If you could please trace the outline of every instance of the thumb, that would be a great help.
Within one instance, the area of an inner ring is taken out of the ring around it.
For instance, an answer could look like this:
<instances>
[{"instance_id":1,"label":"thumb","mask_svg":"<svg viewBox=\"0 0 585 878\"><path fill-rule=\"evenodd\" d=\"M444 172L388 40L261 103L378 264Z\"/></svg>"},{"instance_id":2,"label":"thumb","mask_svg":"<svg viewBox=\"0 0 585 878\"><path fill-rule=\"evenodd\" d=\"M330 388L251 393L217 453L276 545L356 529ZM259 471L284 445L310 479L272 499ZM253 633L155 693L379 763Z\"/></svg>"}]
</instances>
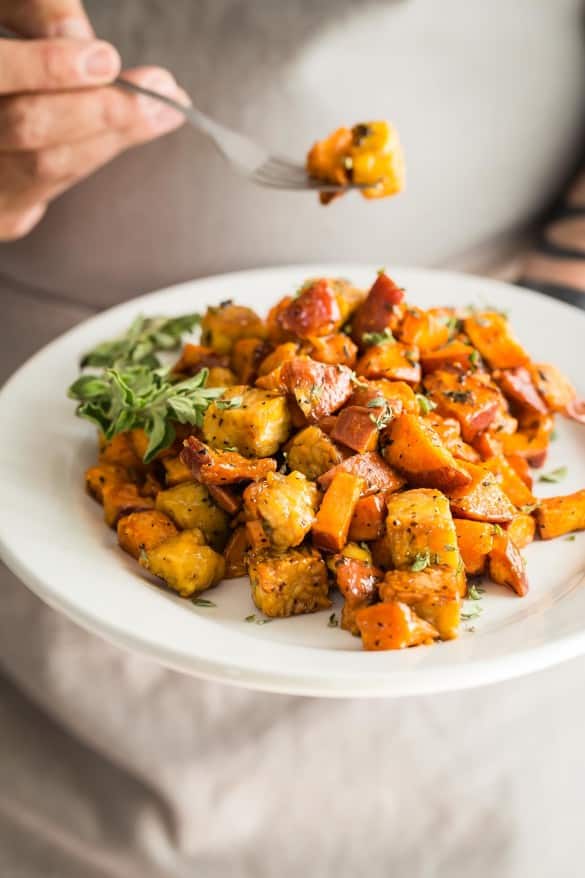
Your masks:
<instances>
[{"instance_id":1,"label":"thumb","mask_svg":"<svg viewBox=\"0 0 585 878\"><path fill-rule=\"evenodd\" d=\"M83 6L82 0L28 0L16 3L12 0L0 0L0 23L16 31L24 36L35 37L65 37L77 39L91 39L95 35Z\"/></svg>"}]
</instances>

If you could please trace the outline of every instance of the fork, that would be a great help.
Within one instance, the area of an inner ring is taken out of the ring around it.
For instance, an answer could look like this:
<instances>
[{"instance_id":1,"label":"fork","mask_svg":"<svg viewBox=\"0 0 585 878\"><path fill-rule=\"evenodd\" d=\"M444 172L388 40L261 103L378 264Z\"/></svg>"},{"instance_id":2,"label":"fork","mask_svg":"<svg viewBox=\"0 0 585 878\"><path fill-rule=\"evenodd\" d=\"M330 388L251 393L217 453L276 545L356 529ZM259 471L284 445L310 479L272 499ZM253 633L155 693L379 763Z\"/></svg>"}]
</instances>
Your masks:
<instances>
[{"instance_id":1,"label":"fork","mask_svg":"<svg viewBox=\"0 0 585 878\"><path fill-rule=\"evenodd\" d=\"M293 191L319 191L333 193L367 188L363 185L351 184L343 186L319 181L309 176L304 166L288 158L270 154L265 148L238 132L226 127L205 114L192 105L185 105L165 95L136 84L122 77L118 77L112 84L120 88L158 101L183 114L194 129L207 135L222 155L237 171L251 182L264 187ZM6 28L0 26L0 38L13 39L27 39Z\"/></svg>"}]
</instances>

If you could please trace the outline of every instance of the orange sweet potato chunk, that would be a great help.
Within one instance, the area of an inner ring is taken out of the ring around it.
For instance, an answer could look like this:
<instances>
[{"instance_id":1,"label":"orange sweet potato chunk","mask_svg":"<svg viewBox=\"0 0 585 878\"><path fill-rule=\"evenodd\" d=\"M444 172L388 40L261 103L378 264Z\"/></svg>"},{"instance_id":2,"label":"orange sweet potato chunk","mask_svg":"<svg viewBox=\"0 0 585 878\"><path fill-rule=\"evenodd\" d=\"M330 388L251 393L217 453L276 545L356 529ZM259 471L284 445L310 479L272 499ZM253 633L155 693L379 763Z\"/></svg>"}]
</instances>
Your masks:
<instances>
[{"instance_id":1,"label":"orange sweet potato chunk","mask_svg":"<svg viewBox=\"0 0 585 878\"><path fill-rule=\"evenodd\" d=\"M228 542L224 551L224 555L226 566L225 579L229 579L238 578L244 576L246 572L245 556L250 545L248 533L245 526L240 526L234 530Z\"/></svg>"},{"instance_id":2,"label":"orange sweet potato chunk","mask_svg":"<svg viewBox=\"0 0 585 878\"><path fill-rule=\"evenodd\" d=\"M349 539L358 542L375 540L382 536L384 529L386 506L386 499L384 494L378 493L361 497L356 506L349 529Z\"/></svg>"},{"instance_id":3,"label":"orange sweet potato chunk","mask_svg":"<svg viewBox=\"0 0 585 878\"><path fill-rule=\"evenodd\" d=\"M493 547L493 542L495 531L492 524L483 522L461 519L455 519L454 521L459 551L467 575L478 575L483 573L489 553Z\"/></svg>"},{"instance_id":4,"label":"orange sweet potato chunk","mask_svg":"<svg viewBox=\"0 0 585 878\"><path fill-rule=\"evenodd\" d=\"M466 371L471 371L473 367L473 361L475 349L470 345L459 340L454 340L440 348L430 351L421 351L421 362L423 370L426 374L434 371L438 369L443 369L451 367L458 367Z\"/></svg>"},{"instance_id":5,"label":"orange sweet potato chunk","mask_svg":"<svg viewBox=\"0 0 585 878\"><path fill-rule=\"evenodd\" d=\"M441 416L454 418L460 422L462 437L467 444L473 441L477 435L485 430L492 424L503 401L497 388L487 382L484 375L465 374L444 370L436 370L425 377L424 384L428 396L436 406L436 410Z\"/></svg>"},{"instance_id":6,"label":"orange sweet potato chunk","mask_svg":"<svg viewBox=\"0 0 585 878\"><path fill-rule=\"evenodd\" d=\"M359 453L373 451L377 448L379 431L373 413L373 409L360 406L347 406L340 413L330 435L332 439Z\"/></svg>"},{"instance_id":7,"label":"orange sweet potato chunk","mask_svg":"<svg viewBox=\"0 0 585 878\"><path fill-rule=\"evenodd\" d=\"M312 528L313 541L316 547L326 551L339 552L346 544L351 523L357 503L362 493L363 481L360 477L351 473L340 471L334 477L324 496Z\"/></svg>"},{"instance_id":8,"label":"orange sweet potato chunk","mask_svg":"<svg viewBox=\"0 0 585 878\"><path fill-rule=\"evenodd\" d=\"M362 478L364 483L363 490L364 495L379 492L390 494L400 489L405 483L405 479L390 466L376 451L351 456L319 477L318 482L321 488L327 489L338 472L349 472Z\"/></svg>"},{"instance_id":9,"label":"orange sweet potato chunk","mask_svg":"<svg viewBox=\"0 0 585 878\"><path fill-rule=\"evenodd\" d=\"M512 520L507 527L507 533L517 547L517 548L522 549L534 540L536 525L535 519L531 514L519 512Z\"/></svg>"},{"instance_id":10,"label":"orange sweet potato chunk","mask_svg":"<svg viewBox=\"0 0 585 878\"><path fill-rule=\"evenodd\" d=\"M510 501L517 507L532 505L535 501L534 495L507 460L501 455L489 458L482 463L483 467L493 473L500 486Z\"/></svg>"},{"instance_id":11,"label":"orange sweet potato chunk","mask_svg":"<svg viewBox=\"0 0 585 878\"><path fill-rule=\"evenodd\" d=\"M436 629L443 640L456 639L460 622L461 600L460 594L461 590L460 575L454 569L434 566L421 571L393 570L387 572L379 590L383 602L401 602L410 606L420 618L429 623Z\"/></svg>"},{"instance_id":12,"label":"orange sweet potato chunk","mask_svg":"<svg viewBox=\"0 0 585 878\"><path fill-rule=\"evenodd\" d=\"M505 316L497 312L484 311L475 313L464 320L464 330L474 346L492 369L502 369L513 368L526 365L529 361L529 357L515 337Z\"/></svg>"},{"instance_id":13,"label":"orange sweet potato chunk","mask_svg":"<svg viewBox=\"0 0 585 878\"><path fill-rule=\"evenodd\" d=\"M528 583L524 561L518 548L508 534L505 532L494 536L494 543L489 556L488 570L490 579L511 589L520 596L524 596L528 591Z\"/></svg>"},{"instance_id":14,"label":"orange sweet potato chunk","mask_svg":"<svg viewBox=\"0 0 585 878\"><path fill-rule=\"evenodd\" d=\"M136 512L119 519L117 526L117 534L120 547L137 560L142 551L148 551L158 546L167 539L178 534L178 529L168 516L157 510L147 510Z\"/></svg>"},{"instance_id":15,"label":"orange sweet potato chunk","mask_svg":"<svg viewBox=\"0 0 585 878\"><path fill-rule=\"evenodd\" d=\"M369 347L358 361L356 368L356 374L371 379L385 379L401 381L411 384L419 384L421 377L421 372L418 349L414 346L410 346L397 342L383 344L376 344Z\"/></svg>"},{"instance_id":16,"label":"orange sweet potato chunk","mask_svg":"<svg viewBox=\"0 0 585 878\"><path fill-rule=\"evenodd\" d=\"M408 414L403 414L393 420L383 434L383 455L390 465L402 473L413 485L448 490L467 485L472 481L466 468L445 447L434 429L421 418Z\"/></svg>"},{"instance_id":17,"label":"orange sweet potato chunk","mask_svg":"<svg viewBox=\"0 0 585 878\"><path fill-rule=\"evenodd\" d=\"M498 523L505 523L511 521L516 511L514 507L499 485L493 473L479 465L466 463L466 468L472 479L471 483L464 487L446 492L454 515L461 518Z\"/></svg>"},{"instance_id":18,"label":"orange sweet potato chunk","mask_svg":"<svg viewBox=\"0 0 585 878\"><path fill-rule=\"evenodd\" d=\"M449 339L449 329L445 321L432 312L413 307L408 307L398 333L401 341L408 346L416 346L422 354L434 351L447 343Z\"/></svg>"},{"instance_id":19,"label":"orange sweet potato chunk","mask_svg":"<svg viewBox=\"0 0 585 878\"><path fill-rule=\"evenodd\" d=\"M361 636L364 649L370 651L396 650L424 644L429 644L439 637L438 631L430 624L419 618L416 614L407 604L398 602L386 602L364 608L358 611L355 618Z\"/></svg>"},{"instance_id":20,"label":"orange sweet potato chunk","mask_svg":"<svg viewBox=\"0 0 585 878\"><path fill-rule=\"evenodd\" d=\"M365 300L357 310L352 319L352 336L357 345L364 345L364 335L371 333L380 333L387 329L391 331L395 330L403 313L402 303L404 298L404 290L396 285L385 273L381 273L376 279Z\"/></svg>"},{"instance_id":21,"label":"orange sweet potato chunk","mask_svg":"<svg viewBox=\"0 0 585 878\"><path fill-rule=\"evenodd\" d=\"M540 539L551 539L575 531L585 529L585 488L572 494L544 499L540 501L535 513Z\"/></svg>"}]
</instances>

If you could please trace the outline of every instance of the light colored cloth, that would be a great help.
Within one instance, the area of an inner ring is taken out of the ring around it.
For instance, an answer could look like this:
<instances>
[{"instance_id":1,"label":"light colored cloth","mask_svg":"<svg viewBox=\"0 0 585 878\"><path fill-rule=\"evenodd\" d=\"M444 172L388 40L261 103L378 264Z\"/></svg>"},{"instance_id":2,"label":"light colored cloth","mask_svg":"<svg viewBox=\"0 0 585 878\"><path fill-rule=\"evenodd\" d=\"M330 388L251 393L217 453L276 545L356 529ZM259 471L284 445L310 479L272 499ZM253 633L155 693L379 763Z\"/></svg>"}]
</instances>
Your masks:
<instances>
[{"instance_id":1,"label":"light colored cloth","mask_svg":"<svg viewBox=\"0 0 585 878\"><path fill-rule=\"evenodd\" d=\"M0 581L0 817L0 877L5 878L192 878L295 878L299 875L417 878L515 878L577 875L585 850L580 828L583 798L582 738L585 661L580 660L534 677L473 692L397 701L330 701L266 695L196 681L120 651L54 614L5 571ZM157 286L207 272L269 263L345 258L381 263L479 262L478 256L541 210L574 160L583 96L579 2L453 0L445 6L426 0L393 3L226 0L97 2L89 3L100 33L116 41L130 62L160 61L174 68L200 105L283 151L301 154L308 141L338 124L370 116L392 116L405 140L411 176L409 194L391 203L367 204L348 198L324 210L307 198L258 192L229 174L204 141L188 131L124 157L54 206L45 223L28 240L0 248L2 314L0 368L5 375L41 344L103 305Z\"/></svg>"}]
</instances>

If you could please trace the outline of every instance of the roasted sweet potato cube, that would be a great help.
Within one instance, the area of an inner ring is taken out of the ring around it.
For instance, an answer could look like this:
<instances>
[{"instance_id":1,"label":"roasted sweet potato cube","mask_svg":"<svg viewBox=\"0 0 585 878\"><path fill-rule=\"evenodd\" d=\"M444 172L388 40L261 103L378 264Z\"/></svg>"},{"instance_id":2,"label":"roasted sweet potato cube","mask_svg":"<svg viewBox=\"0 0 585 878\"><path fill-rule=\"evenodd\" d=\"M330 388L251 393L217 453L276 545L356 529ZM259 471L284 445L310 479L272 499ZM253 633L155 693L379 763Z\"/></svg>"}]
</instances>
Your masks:
<instances>
[{"instance_id":1,"label":"roasted sweet potato cube","mask_svg":"<svg viewBox=\"0 0 585 878\"><path fill-rule=\"evenodd\" d=\"M466 463L466 468L472 478L471 484L463 487L446 491L453 514L457 517L480 521L485 521L497 523L505 523L511 521L516 512L514 507L498 483L493 473L481 465Z\"/></svg>"},{"instance_id":2,"label":"roasted sweet potato cube","mask_svg":"<svg viewBox=\"0 0 585 878\"><path fill-rule=\"evenodd\" d=\"M237 453L215 451L194 436L190 436L185 441L185 446L181 454L181 458L185 464L189 466L195 479L206 485L219 485L232 484L243 481L251 481L263 478L269 473L277 470L276 461L272 458L248 459Z\"/></svg>"},{"instance_id":3,"label":"roasted sweet potato cube","mask_svg":"<svg viewBox=\"0 0 585 878\"><path fill-rule=\"evenodd\" d=\"M247 457L267 457L276 453L282 443L288 439L291 427L290 417L285 396L280 394L255 388L240 386L228 389L221 398L211 403L205 414L203 424L203 433L205 441L214 448L235 450Z\"/></svg>"},{"instance_id":4,"label":"roasted sweet potato cube","mask_svg":"<svg viewBox=\"0 0 585 878\"><path fill-rule=\"evenodd\" d=\"M530 363L527 368L538 393L542 398L551 412L563 412L576 396L575 388L556 366L552 364L534 364Z\"/></svg>"},{"instance_id":5,"label":"roasted sweet potato cube","mask_svg":"<svg viewBox=\"0 0 585 878\"><path fill-rule=\"evenodd\" d=\"M474 360L477 354L473 346L459 340L454 340L436 350L426 351L421 351L421 363L423 371L426 374L436 370L455 367L467 371L471 371L474 366Z\"/></svg>"},{"instance_id":6,"label":"roasted sweet potato cube","mask_svg":"<svg viewBox=\"0 0 585 878\"><path fill-rule=\"evenodd\" d=\"M424 385L427 395L437 408L437 412L445 417L455 418L460 423L462 436L465 442L471 443L477 435L488 428L495 418L498 410L503 401L497 388L486 382L484 375L468 374L461 374L444 370L436 370L424 378Z\"/></svg>"},{"instance_id":7,"label":"roasted sweet potato cube","mask_svg":"<svg viewBox=\"0 0 585 878\"><path fill-rule=\"evenodd\" d=\"M203 533L207 542L215 549L223 550L228 537L228 516L212 499L206 486L195 481L183 483L158 493L155 503L157 510L166 515L182 530L200 529Z\"/></svg>"},{"instance_id":8,"label":"roasted sweet potato cube","mask_svg":"<svg viewBox=\"0 0 585 878\"><path fill-rule=\"evenodd\" d=\"M503 452L505 456L515 454L525 458L531 467L538 468L543 466L546 460L551 435L553 427L553 419L550 415L540 416L534 415L527 421L522 422L517 432L508 434L503 432L499 434Z\"/></svg>"},{"instance_id":9,"label":"roasted sweet potato cube","mask_svg":"<svg viewBox=\"0 0 585 878\"><path fill-rule=\"evenodd\" d=\"M299 471L311 480L315 480L343 460L343 455L326 433L317 426L309 426L295 435L290 441L286 447L288 465L290 469Z\"/></svg>"},{"instance_id":10,"label":"roasted sweet potato cube","mask_svg":"<svg viewBox=\"0 0 585 878\"><path fill-rule=\"evenodd\" d=\"M502 369L494 376L506 398L527 411L539 414L544 414L548 413L548 407L538 392L528 368L523 366L510 369Z\"/></svg>"},{"instance_id":11,"label":"roasted sweet potato cube","mask_svg":"<svg viewBox=\"0 0 585 878\"><path fill-rule=\"evenodd\" d=\"M224 576L225 564L223 557L208 546L201 544L201 530L184 530L177 535L169 538L140 556L140 565L164 581L169 588L177 592L183 597L190 597L218 584Z\"/></svg>"},{"instance_id":12,"label":"roasted sweet potato cube","mask_svg":"<svg viewBox=\"0 0 585 878\"><path fill-rule=\"evenodd\" d=\"M386 534L384 538L389 547L393 568L405 570L426 565L442 565L456 570L460 564L454 525L447 499L440 491L431 489L415 489L391 495L387 500Z\"/></svg>"},{"instance_id":13,"label":"roasted sweet potato cube","mask_svg":"<svg viewBox=\"0 0 585 878\"><path fill-rule=\"evenodd\" d=\"M106 463L120 466L126 469L132 477L137 476L145 471L145 466L141 457L136 452L131 431L120 433L104 444L100 451L99 458L100 463Z\"/></svg>"},{"instance_id":14,"label":"roasted sweet potato cube","mask_svg":"<svg viewBox=\"0 0 585 878\"><path fill-rule=\"evenodd\" d=\"M440 636L438 631L431 625L418 617L414 611L406 604L397 602L375 604L357 611L355 620L361 636L364 649L370 651L394 650L431 643Z\"/></svg>"},{"instance_id":15,"label":"roasted sweet potato cube","mask_svg":"<svg viewBox=\"0 0 585 878\"><path fill-rule=\"evenodd\" d=\"M271 350L271 346L263 339L253 337L240 339L235 342L232 349L230 357L230 365L237 378L237 382L242 385L249 385L253 384L258 375L258 371L260 364Z\"/></svg>"},{"instance_id":16,"label":"roasted sweet potato cube","mask_svg":"<svg viewBox=\"0 0 585 878\"><path fill-rule=\"evenodd\" d=\"M363 495L380 492L390 494L400 489L405 483L405 479L390 466L384 460L376 451L351 456L319 477L318 481L321 488L325 490L329 487L335 476L340 472L346 472L351 473L362 478L364 483L363 488Z\"/></svg>"},{"instance_id":17,"label":"roasted sweet potato cube","mask_svg":"<svg viewBox=\"0 0 585 878\"><path fill-rule=\"evenodd\" d=\"M245 557L249 547L249 540L247 531L245 526L240 526L234 530L228 541L224 553L224 557L226 565L225 578L230 579L243 577L246 573L246 564Z\"/></svg>"},{"instance_id":18,"label":"roasted sweet potato cube","mask_svg":"<svg viewBox=\"0 0 585 878\"><path fill-rule=\"evenodd\" d=\"M235 516L241 508L242 502L241 497L236 489L224 486L216 485L208 485L207 487L210 495L220 509L227 513L231 516Z\"/></svg>"},{"instance_id":19,"label":"roasted sweet potato cube","mask_svg":"<svg viewBox=\"0 0 585 878\"><path fill-rule=\"evenodd\" d=\"M529 361L529 356L523 349L515 337L505 316L496 312L484 311L475 313L464 320L464 330L474 346L492 369L507 369L526 365Z\"/></svg>"},{"instance_id":20,"label":"roasted sweet potato cube","mask_svg":"<svg viewBox=\"0 0 585 878\"><path fill-rule=\"evenodd\" d=\"M142 551L148 551L159 545L167 539L177 534L178 530L170 518L157 510L149 510L141 512L136 512L119 519L117 526L118 541L121 548L135 558L139 558Z\"/></svg>"},{"instance_id":21,"label":"roasted sweet potato cube","mask_svg":"<svg viewBox=\"0 0 585 878\"><path fill-rule=\"evenodd\" d=\"M308 339L307 352L311 358L319 362L335 365L341 364L351 368L355 366L357 359L357 347L348 335L344 333L336 333L336 334L319 337L315 337Z\"/></svg>"},{"instance_id":22,"label":"roasted sweet potato cube","mask_svg":"<svg viewBox=\"0 0 585 878\"><path fill-rule=\"evenodd\" d=\"M314 523L319 495L318 487L312 482L308 481L302 473L294 471L286 475L279 473L269 473L265 479L248 487L244 493L244 503L247 495L253 493L253 506L273 547L279 551L299 545L308 533Z\"/></svg>"},{"instance_id":23,"label":"roasted sweet potato cube","mask_svg":"<svg viewBox=\"0 0 585 878\"><path fill-rule=\"evenodd\" d=\"M326 551L338 552L342 549L347 541L350 526L357 503L362 493L363 481L360 477L348 472L339 471L335 476L327 489L312 527L313 541L316 547Z\"/></svg>"},{"instance_id":24,"label":"roasted sweet potato cube","mask_svg":"<svg viewBox=\"0 0 585 878\"><path fill-rule=\"evenodd\" d=\"M421 418L411 414L403 414L391 421L383 434L383 454L387 462L405 476L410 483L423 487L435 487L441 490L453 489L471 483L471 477L463 464L456 460L441 441L435 430Z\"/></svg>"},{"instance_id":25,"label":"roasted sweet potato cube","mask_svg":"<svg viewBox=\"0 0 585 878\"><path fill-rule=\"evenodd\" d=\"M270 374L281 367L287 360L292 359L298 355L299 349L299 343L289 341L279 345L262 360L258 368L258 377L266 376Z\"/></svg>"},{"instance_id":26,"label":"roasted sweet potato cube","mask_svg":"<svg viewBox=\"0 0 585 878\"><path fill-rule=\"evenodd\" d=\"M310 613L332 606L327 594L329 589L326 565L318 550L304 547L281 553L252 553L248 560L248 572L250 579L254 604L268 617L287 617L299 614Z\"/></svg>"},{"instance_id":27,"label":"roasted sweet potato cube","mask_svg":"<svg viewBox=\"0 0 585 878\"><path fill-rule=\"evenodd\" d=\"M162 462L165 472L167 486L171 487L186 481L192 481L193 475L190 468L182 460L180 456L165 458Z\"/></svg>"},{"instance_id":28,"label":"roasted sweet potato cube","mask_svg":"<svg viewBox=\"0 0 585 878\"><path fill-rule=\"evenodd\" d=\"M396 341L383 344L377 344L370 346L360 358L356 366L356 374L369 379L383 379L403 381L409 384L418 384L421 379L421 372L418 349L414 346L409 346Z\"/></svg>"},{"instance_id":29,"label":"roasted sweet potato cube","mask_svg":"<svg viewBox=\"0 0 585 878\"><path fill-rule=\"evenodd\" d=\"M515 506L520 507L530 505L536 501L531 491L503 455L495 456L483 461L482 466L494 474L498 483L508 498Z\"/></svg>"},{"instance_id":30,"label":"roasted sweet potato cube","mask_svg":"<svg viewBox=\"0 0 585 878\"><path fill-rule=\"evenodd\" d=\"M461 437L461 428L459 423L455 418L443 417L435 412L431 412L426 417L426 421L432 426L447 449L452 453L455 458L464 461L476 462L480 460L480 455L474 448L463 441Z\"/></svg>"},{"instance_id":31,"label":"roasted sweet potato cube","mask_svg":"<svg viewBox=\"0 0 585 878\"><path fill-rule=\"evenodd\" d=\"M488 556L493 546L494 536L496 532L492 524L483 522L455 518L454 522L457 538L457 543L465 571L469 575L478 575L484 572Z\"/></svg>"},{"instance_id":32,"label":"roasted sweet potato cube","mask_svg":"<svg viewBox=\"0 0 585 878\"><path fill-rule=\"evenodd\" d=\"M451 568L435 567L416 572L403 570L393 570L386 573L384 581L379 588L382 602L400 602L409 605L419 617L429 623L436 629L443 640L449 640L457 637L460 620L461 598L460 574Z\"/></svg>"},{"instance_id":33,"label":"roasted sweet potato cube","mask_svg":"<svg viewBox=\"0 0 585 878\"><path fill-rule=\"evenodd\" d=\"M123 466L107 463L101 463L89 468L85 474L85 479L87 492L96 500L101 503L103 502L103 491L108 487L129 482L129 475L127 470Z\"/></svg>"},{"instance_id":34,"label":"roasted sweet potato cube","mask_svg":"<svg viewBox=\"0 0 585 878\"><path fill-rule=\"evenodd\" d=\"M115 483L103 487L102 496L104 512L104 519L107 525L114 528L120 518L134 512L152 509L154 505L152 498L141 496L135 483Z\"/></svg>"},{"instance_id":35,"label":"roasted sweet potato cube","mask_svg":"<svg viewBox=\"0 0 585 878\"><path fill-rule=\"evenodd\" d=\"M202 369L207 368L219 367L226 368L229 366L229 358L227 353L220 353L207 346L188 343L184 345L179 358L173 367L173 371L176 375L189 376L194 375Z\"/></svg>"},{"instance_id":36,"label":"roasted sweet potato cube","mask_svg":"<svg viewBox=\"0 0 585 878\"><path fill-rule=\"evenodd\" d=\"M386 498L384 494L379 493L361 497L356 506L349 530L349 538L358 542L375 540L382 536L385 530Z\"/></svg>"},{"instance_id":37,"label":"roasted sweet potato cube","mask_svg":"<svg viewBox=\"0 0 585 878\"><path fill-rule=\"evenodd\" d=\"M488 570L490 579L511 589L520 596L524 596L528 590L528 583L524 561L519 550L507 533L494 535L494 544L489 555Z\"/></svg>"},{"instance_id":38,"label":"roasted sweet potato cube","mask_svg":"<svg viewBox=\"0 0 585 878\"><path fill-rule=\"evenodd\" d=\"M520 550L529 544L534 540L536 525L534 517L528 513L519 512L514 517L507 527L506 531L508 535Z\"/></svg>"},{"instance_id":39,"label":"roasted sweet potato cube","mask_svg":"<svg viewBox=\"0 0 585 878\"><path fill-rule=\"evenodd\" d=\"M347 406L340 413L331 434L332 439L359 453L377 450L379 432L374 409L360 406Z\"/></svg>"},{"instance_id":40,"label":"roasted sweet potato cube","mask_svg":"<svg viewBox=\"0 0 585 878\"><path fill-rule=\"evenodd\" d=\"M372 604L378 597L378 583L383 579L383 573L371 564L363 561L346 557L339 557L335 563L335 574L338 587L344 599L344 603L341 615L341 627L359 637L359 630L355 619L357 611Z\"/></svg>"},{"instance_id":41,"label":"roasted sweet potato cube","mask_svg":"<svg viewBox=\"0 0 585 878\"><path fill-rule=\"evenodd\" d=\"M419 414L419 403L411 386L401 381L391 381L384 379L374 381L365 380L356 385L347 405L371 407L376 414L388 405L395 417L404 412ZM377 401L378 405L374 405Z\"/></svg>"},{"instance_id":42,"label":"roasted sweet potato cube","mask_svg":"<svg viewBox=\"0 0 585 878\"><path fill-rule=\"evenodd\" d=\"M447 343L449 339L449 329L445 321L438 316L429 311L425 311L419 308L408 307L398 332L400 340L409 347L414 346L420 350L421 358L424 353L434 351Z\"/></svg>"},{"instance_id":43,"label":"roasted sweet potato cube","mask_svg":"<svg viewBox=\"0 0 585 878\"><path fill-rule=\"evenodd\" d=\"M201 338L202 344L211 348L219 354L229 354L235 342L242 338L265 338L267 330L266 326L257 314L250 308L227 301L217 306L209 307L201 322Z\"/></svg>"},{"instance_id":44,"label":"roasted sweet potato cube","mask_svg":"<svg viewBox=\"0 0 585 878\"><path fill-rule=\"evenodd\" d=\"M293 397L307 420L312 423L318 422L321 418L330 415L342 407L351 394L353 373L345 366L336 366L319 363L308 357L298 357L284 362L281 375L284 386Z\"/></svg>"},{"instance_id":45,"label":"roasted sweet potato cube","mask_svg":"<svg viewBox=\"0 0 585 878\"><path fill-rule=\"evenodd\" d=\"M505 458L509 464L530 491L532 490L533 484L533 479L529 464L526 459L516 454L509 454Z\"/></svg>"},{"instance_id":46,"label":"roasted sweet potato cube","mask_svg":"<svg viewBox=\"0 0 585 878\"><path fill-rule=\"evenodd\" d=\"M271 547L270 539L264 527L263 523L259 519L246 522L245 526L246 534L249 545L252 551L257 552L270 551Z\"/></svg>"},{"instance_id":47,"label":"roasted sweet potato cube","mask_svg":"<svg viewBox=\"0 0 585 878\"><path fill-rule=\"evenodd\" d=\"M334 289L327 278L320 278L308 283L305 289L280 312L277 319L282 330L299 338L328 335L337 331L342 326L343 316Z\"/></svg>"},{"instance_id":48,"label":"roasted sweet potato cube","mask_svg":"<svg viewBox=\"0 0 585 878\"><path fill-rule=\"evenodd\" d=\"M539 505L534 513L536 517L539 533L541 539L551 539L575 531L585 529L585 489L569 495L559 496L540 500Z\"/></svg>"},{"instance_id":49,"label":"roasted sweet potato cube","mask_svg":"<svg viewBox=\"0 0 585 878\"><path fill-rule=\"evenodd\" d=\"M358 345L363 345L363 336L369 333L380 333L387 329L394 331L397 327L403 313L404 290L395 284L385 273L381 273L376 279L364 302L357 310L352 319L352 337Z\"/></svg>"}]
</instances>

